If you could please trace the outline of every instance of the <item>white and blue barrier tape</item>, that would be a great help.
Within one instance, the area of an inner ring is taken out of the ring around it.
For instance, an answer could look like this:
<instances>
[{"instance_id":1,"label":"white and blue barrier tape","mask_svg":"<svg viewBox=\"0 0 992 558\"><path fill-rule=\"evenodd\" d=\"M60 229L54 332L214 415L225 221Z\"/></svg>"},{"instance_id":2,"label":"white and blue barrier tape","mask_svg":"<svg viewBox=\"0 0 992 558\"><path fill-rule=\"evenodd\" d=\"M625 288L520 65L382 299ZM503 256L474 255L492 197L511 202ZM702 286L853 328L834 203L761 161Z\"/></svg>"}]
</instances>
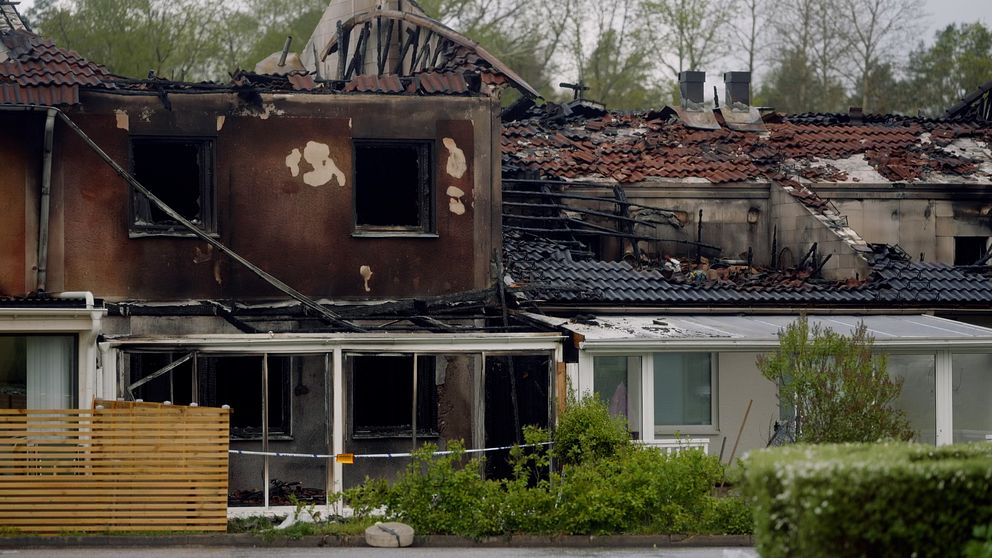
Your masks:
<instances>
[{"instance_id":1,"label":"white and blue barrier tape","mask_svg":"<svg viewBox=\"0 0 992 558\"><path fill-rule=\"evenodd\" d=\"M413 456L411 452L392 453L356 454L345 453L339 454L329 454L286 452L266 452L250 450L238 450L230 449L229 454L295 458L333 459L342 463L352 463L355 459L364 458L400 458ZM458 453L472 454L506 450L516 447L526 448L531 447L548 446L553 442L543 442L536 444L515 445L485 448L462 450ZM457 453L453 450L432 451L432 455L448 455Z\"/></svg>"}]
</instances>

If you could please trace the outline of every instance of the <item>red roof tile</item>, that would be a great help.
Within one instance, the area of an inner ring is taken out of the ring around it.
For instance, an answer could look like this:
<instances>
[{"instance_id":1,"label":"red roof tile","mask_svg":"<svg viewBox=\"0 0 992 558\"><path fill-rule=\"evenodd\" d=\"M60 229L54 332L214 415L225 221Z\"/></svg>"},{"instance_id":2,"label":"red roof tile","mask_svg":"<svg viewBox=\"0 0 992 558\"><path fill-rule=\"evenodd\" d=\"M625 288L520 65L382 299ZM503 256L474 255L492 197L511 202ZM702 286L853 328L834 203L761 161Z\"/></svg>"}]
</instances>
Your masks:
<instances>
[{"instance_id":1,"label":"red roof tile","mask_svg":"<svg viewBox=\"0 0 992 558\"><path fill-rule=\"evenodd\" d=\"M14 103L56 105L78 103L78 86L101 86L111 77L105 68L89 61L74 51L59 48L53 42L23 30L5 32L0 38L9 54L9 60L0 63L0 103Z\"/></svg>"},{"instance_id":2,"label":"red roof tile","mask_svg":"<svg viewBox=\"0 0 992 558\"><path fill-rule=\"evenodd\" d=\"M939 121L892 117L857 123L842 121L847 115L779 116L766 122L768 133L692 129L666 116L670 113L612 113L587 119L573 116L563 120L549 112L523 120L504 123L502 142L505 172L536 172L548 178L611 178L622 183L636 183L648 178L704 178L715 184L767 178L784 171L814 181L846 181L847 173L828 163L860 155L888 181L924 180L930 172L971 176L980 170L976 162L941 148L964 136L986 141L992 139L992 125L971 122Z\"/></svg>"}]
</instances>

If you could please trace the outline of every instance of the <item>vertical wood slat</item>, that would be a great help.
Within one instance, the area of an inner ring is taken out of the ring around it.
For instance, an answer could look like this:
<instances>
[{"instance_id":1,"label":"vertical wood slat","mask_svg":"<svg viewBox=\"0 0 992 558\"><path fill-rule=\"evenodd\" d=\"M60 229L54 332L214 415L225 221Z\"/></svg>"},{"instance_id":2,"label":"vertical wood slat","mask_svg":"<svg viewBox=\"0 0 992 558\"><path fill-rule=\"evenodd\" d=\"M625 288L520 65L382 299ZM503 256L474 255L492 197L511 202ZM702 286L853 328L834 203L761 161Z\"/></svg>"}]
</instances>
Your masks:
<instances>
[{"instance_id":1,"label":"vertical wood slat","mask_svg":"<svg viewBox=\"0 0 992 558\"><path fill-rule=\"evenodd\" d=\"M168 531L225 531L227 526L226 508L228 483L229 409L97 400L95 409L35 410L0 409L0 525L26 533L55 534L71 532Z\"/></svg>"}]
</instances>

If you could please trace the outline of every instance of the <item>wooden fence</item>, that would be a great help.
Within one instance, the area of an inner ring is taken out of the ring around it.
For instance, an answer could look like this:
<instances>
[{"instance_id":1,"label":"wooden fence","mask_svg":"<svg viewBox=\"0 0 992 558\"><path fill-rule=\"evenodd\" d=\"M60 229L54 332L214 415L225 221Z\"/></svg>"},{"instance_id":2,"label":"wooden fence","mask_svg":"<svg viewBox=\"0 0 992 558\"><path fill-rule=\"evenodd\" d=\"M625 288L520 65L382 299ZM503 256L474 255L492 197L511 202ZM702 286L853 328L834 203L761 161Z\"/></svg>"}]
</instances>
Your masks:
<instances>
[{"instance_id":1,"label":"wooden fence","mask_svg":"<svg viewBox=\"0 0 992 558\"><path fill-rule=\"evenodd\" d=\"M104 408L59 410L0 410L0 528L28 533L44 533L146 531L226 531L229 430L229 409L104 401L95 404Z\"/></svg>"}]
</instances>

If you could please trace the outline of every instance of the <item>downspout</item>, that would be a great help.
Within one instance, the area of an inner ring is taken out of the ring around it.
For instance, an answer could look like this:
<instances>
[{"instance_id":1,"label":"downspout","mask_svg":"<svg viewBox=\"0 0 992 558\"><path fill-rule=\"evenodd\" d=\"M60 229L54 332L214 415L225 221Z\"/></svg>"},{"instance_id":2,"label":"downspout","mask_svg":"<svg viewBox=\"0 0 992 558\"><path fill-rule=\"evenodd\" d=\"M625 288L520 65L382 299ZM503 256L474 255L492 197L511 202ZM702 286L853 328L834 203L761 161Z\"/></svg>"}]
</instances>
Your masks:
<instances>
[{"instance_id":1,"label":"downspout","mask_svg":"<svg viewBox=\"0 0 992 558\"><path fill-rule=\"evenodd\" d=\"M47 112L44 136L43 161L41 183L38 240L38 248L35 289L38 293L46 291L47 285L48 251L49 241L50 202L51 194L51 175L53 152L54 129L57 112L56 108L49 108Z\"/></svg>"}]
</instances>

